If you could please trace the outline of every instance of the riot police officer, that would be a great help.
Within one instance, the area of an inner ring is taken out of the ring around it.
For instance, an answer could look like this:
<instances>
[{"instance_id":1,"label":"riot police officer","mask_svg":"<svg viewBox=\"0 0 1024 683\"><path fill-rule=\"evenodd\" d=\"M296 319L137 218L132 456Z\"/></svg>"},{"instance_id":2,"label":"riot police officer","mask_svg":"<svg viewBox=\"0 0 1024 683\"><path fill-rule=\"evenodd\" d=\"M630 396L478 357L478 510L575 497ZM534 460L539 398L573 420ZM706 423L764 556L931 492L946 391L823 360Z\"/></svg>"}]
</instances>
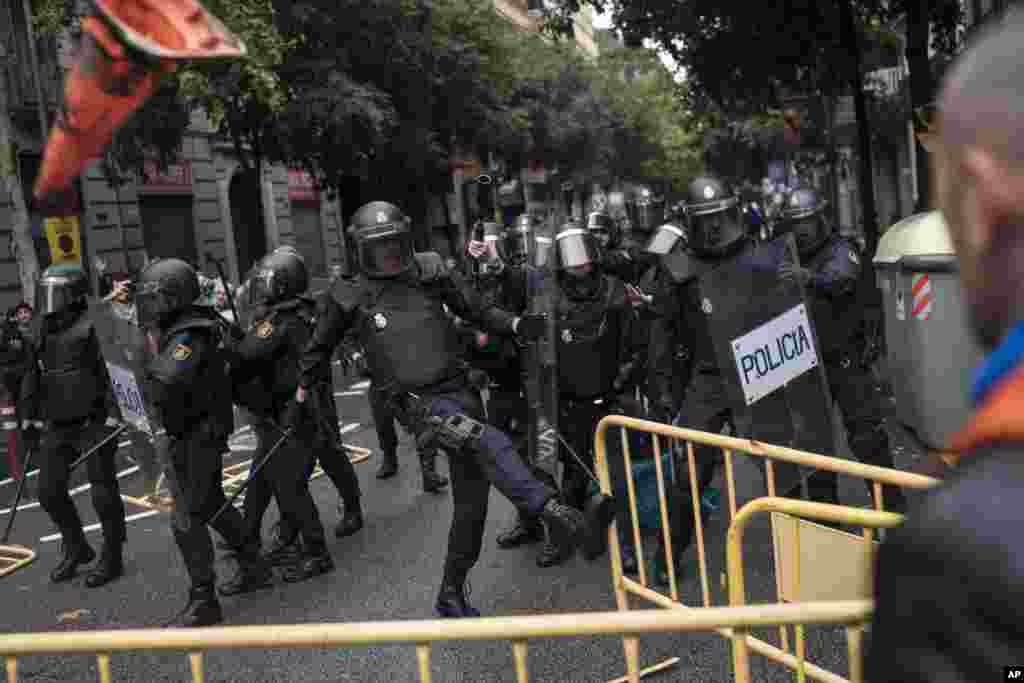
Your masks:
<instances>
[{"instance_id":1,"label":"riot police officer","mask_svg":"<svg viewBox=\"0 0 1024 683\"><path fill-rule=\"evenodd\" d=\"M570 221L557 236L555 242L560 295L557 325L558 347L559 430L564 438L562 495L566 503L582 510L588 497L593 469L593 436L599 419L614 411L622 396L635 385L642 351L635 331L636 317L621 280L602 270L600 249L591 232ZM626 504L621 458L609 457L609 465L619 504ZM541 567L559 564L565 559L558 549L546 543L537 561Z\"/></svg>"},{"instance_id":2,"label":"riot police officer","mask_svg":"<svg viewBox=\"0 0 1024 683\"><path fill-rule=\"evenodd\" d=\"M532 316L517 318L496 308L485 309L475 292L456 275L446 272L437 253L414 253L409 219L397 207L386 202L371 202L354 212L352 230L363 272L355 283L337 283L333 289L330 310L322 317L302 363L302 376L297 398L304 400L307 390L317 382L316 369L326 362L345 331L356 327L372 373L389 393L403 422L421 444L442 444L448 453L454 504L448 554L436 608L443 617L475 616L480 613L467 603L464 581L480 554L491 482L526 515L541 517L560 546L575 547L587 530L582 514L558 501L555 492L531 475L505 434L481 423L484 414L479 393L469 385L466 366L453 325L443 309L447 306L457 315L479 321L494 332L535 338L542 332L543 320Z\"/></svg>"},{"instance_id":3,"label":"riot police officer","mask_svg":"<svg viewBox=\"0 0 1024 683\"><path fill-rule=\"evenodd\" d=\"M637 279L637 264L628 250L622 246L622 228L606 213L602 211L591 211L587 217L586 228L594 238L600 249L602 270L615 276L624 283L634 283Z\"/></svg>"},{"instance_id":4,"label":"riot police officer","mask_svg":"<svg viewBox=\"0 0 1024 683\"><path fill-rule=\"evenodd\" d=\"M780 278L800 283L807 292L813 320L819 338L832 398L839 403L851 451L863 463L892 468L894 464L887 432L884 427L882 407L868 368L864 365L862 349L858 348L858 332L864 315L857 292L861 276L861 256L855 244L833 232L825 213L826 204L812 187L798 187L789 193L776 234L793 233L802 265L785 263L780 266ZM807 480L811 498L828 502L838 502L837 478L834 473L818 471ZM883 501L886 509L902 513L905 507L902 489L886 485L883 489Z\"/></svg>"},{"instance_id":5,"label":"riot police officer","mask_svg":"<svg viewBox=\"0 0 1024 683\"><path fill-rule=\"evenodd\" d=\"M139 325L156 337L157 352L147 368L148 386L161 428L158 432L158 451L164 454L167 479L175 501L172 523L173 534L192 583L188 603L178 619L178 626L205 626L223 621L222 611L215 592L214 549L207 526L208 522L234 548L239 562L239 572L219 587L223 595L236 595L267 587L272 579L272 570L259 554L259 542L248 534L243 517L230 505L216 519L212 519L225 502L222 481L223 454L234 423L228 360L222 346L225 322L214 311L193 305L200 292L195 269L179 259L154 259L140 273L135 296Z\"/></svg>"},{"instance_id":6,"label":"riot police officer","mask_svg":"<svg viewBox=\"0 0 1024 683\"><path fill-rule=\"evenodd\" d=\"M487 405L489 421L516 441L521 458L529 465L528 423L529 419L524 382L525 360L521 347L515 340L506 336L490 334L458 318L457 323L467 330L469 360L473 367L487 374L489 400ZM504 231L496 224L487 224L484 241L470 243L468 252L479 262L476 285L485 304L514 312L526 311L528 294L528 265L534 238L535 218L529 214L521 214L510 230ZM514 526L497 536L498 547L509 548L543 540L543 529L538 519L525 521L521 517ZM558 485L537 469L534 474L543 478L554 488Z\"/></svg>"},{"instance_id":7,"label":"riot police officer","mask_svg":"<svg viewBox=\"0 0 1024 683\"><path fill-rule=\"evenodd\" d=\"M39 445L39 501L62 534L62 559L49 576L52 582L64 582L75 576L78 566L93 560L96 554L86 539L78 512L68 493L69 465L84 452L109 435L105 427L117 426L117 409L94 327L87 313L88 282L82 268L71 265L56 265L46 269L39 280L36 297L38 314L30 348L30 361L22 386L23 418L45 422ZM85 579L86 587L100 587L123 574L122 548L126 535L125 514L115 470L116 443L112 441L99 449L86 462L93 504L103 529L103 544L99 561Z\"/></svg>"},{"instance_id":8,"label":"riot police officer","mask_svg":"<svg viewBox=\"0 0 1024 683\"><path fill-rule=\"evenodd\" d=\"M303 552L285 572L284 579L293 583L334 570L334 564L326 545L323 526L308 487L308 469L318 451L315 441L317 433L311 400L300 406L293 400L298 381L298 357L312 333L315 318L313 301L301 297L308 287L308 275L303 260L293 252L279 250L263 258L251 284L251 296L260 307L260 314L243 338L233 347L232 378L243 387L257 377L262 378L266 405L254 412L265 418L256 425L261 454L260 463L281 435L275 433L275 425L283 425L293 432L254 476L247 496L245 515L250 534L259 534L261 520L268 501L267 489L273 490L284 522L302 535ZM253 486L257 487L258 495L252 497Z\"/></svg>"},{"instance_id":9,"label":"riot police officer","mask_svg":"<svg viewBox=\"0 0 1024 683\"><path fill-rule=\"evenodd\" d=\"M717 432L733 417L705 314L702 309L698 278L719 265L742 256L751 267L775 267L773 261L767 266L760 264L741 216L738 198L723 182L712 176L700 176L690 183L683 209L688 223L686 232L672 224L662 225L647 248L661 257L660 284L654 295L650 337L650 390L657 415L662 421L676 423L695 430ZM692 542L694 522L691 512L690 491L686 462L681 460L675 468L676 480L672 491L671 520L674 553L681 554ZM698 486L701 491L712 481L717 455L714 448L699 445L695 449ZM675 387L681 383L686 387L680 403Z\"/></svg>"},{"instance_id":10,"label":"riot police officer","mask_svg":"<svg viewBox=\"0 0 1024 683\"><path fill-rule=\"evenodd\" d=\"M309 338L318 310L318 303L303 296L309 281L304 259L292 245L282 245L259 261L250 275L249 295L254 321L249 327L250 339L260 340L238 349L243 367L234 373L236 400L254 415L254 431L261 450L271 448L281 436L278 426L282 417L271 401L259 401L271 395L281 382L294 382L296 358L302 347L295 339L302 334ZM336 421L337 412L331 382L323 382L302 427L303 434L290 447L300 447L309 439L308 457L304 454L298 459L284 458L300 463L303 481L308 481L318 461L339 494L341 519L334 533L340 538L356 534L363 526L360 486L355 471L341 444ZM302 560L297 542L300 528L310 525L308 507L296 482L292 481L283 503L293 508L291 515L283 512L265 557L276 565L292 567L284 576L306 578L296 569L304 562L315 575L319 566L330 566L313 554ZM268 467L253 475L246 492L245 517L250 533L259 539L265 511L275 490L276 467ZM279 403L288 403L283 397L295 390L283 391L278 387ZM260 337L261 323L263 331L273 331L283 336ZM275 327L273 321L277 317L283 318L283 324ZM295 337L284 335L289 324ZM274 282L273 290L266 285L268 281ZM283 500L278 497L279 510Z\"/></svg>"}]
</instances>

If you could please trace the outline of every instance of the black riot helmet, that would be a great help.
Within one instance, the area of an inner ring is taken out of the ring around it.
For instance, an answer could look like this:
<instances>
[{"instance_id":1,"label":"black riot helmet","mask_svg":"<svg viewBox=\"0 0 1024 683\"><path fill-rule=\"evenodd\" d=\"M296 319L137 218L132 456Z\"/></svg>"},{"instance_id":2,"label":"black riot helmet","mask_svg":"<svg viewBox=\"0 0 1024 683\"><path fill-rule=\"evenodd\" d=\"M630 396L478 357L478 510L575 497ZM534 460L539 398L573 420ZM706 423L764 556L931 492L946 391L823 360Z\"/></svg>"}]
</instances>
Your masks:
<instances>
[{"instance_id":1,"label":"black riot helmet","mask_svg":"<svg viewBox=\"0 0 1024 683\"><path fill-rule=\"evenodd\" d=\"M42 274L37 284L36 292L36 309L45 316L55 316L67 311L84 308L89 291L89 283L84 271L80 266L73 264L61 264L48 267Z\"/></svg>"},{"instance_id":2,"label":"black riot helmet","mask_svg":"<svg viewBox=\"0 0 1024 683\"><path fill-rule=\"evenodd\" d=\"M157 258L148 263L140 274L135 290L135 300L138 319L140 326L150 328L164 328L180 313L189 308L201 294L197 274L194 268L183 260L172 258L163 259Z\"/></svg>"},{"instance_id":3,"label":"black riot helmet","mask_svg":"<svg viewBox=\"0 0 1024 683\"><path fill-rule=\"evenodd\" d=\"M821 199L815 189L808 187L799 187L792 190L787 197L782 211L781 230L776 229L776 234L793 233L799 254L804 257L811 255L821 247L832 233L824 213L827 203Z\"/></svg>"},{"instance_id":4,"label":"black riot helmet","mask_svg":"<svg viewBox=\"0 0 1024 683\"><path fill-rule=\"evenodd\" d=\"M293 248L280 247L266 256L258 263L252 278L249 292L251 303L267 305L296 297L305 292L309 285L308 273L304 260Z\"/></svg>"},{"instance_id":5,"label":"black riot helmet","mask_svg":"<svg viewBox=\"0 0 1024 683\"><path fill-rule=\"evenodd\" d=\"M710 176L701 176L693 180L689 185L684 207L689 229L689 245L700 255L711 257L719 257L727 254L743 242L747 234L741 215L738 198L722 181Z\"/></svg>"},{"instance_id":6,"label":"black riot helmet","mask_svg":"<svg viewBox=\"0 0 1024 683\"><path fill-rule=\"evenodd\" d=\"M668 254L673 251L676 247L681 245L685 247L688 241L685 228L675 222L670 221L659 226L650 239L645 247L644 252L655 256L663 256Z\"/></svg>"},{"instance_id":7,"label":"black riot helmet","mask_svg":"<svg viewBox=\"0 0 1024 683\"><path fill-rule=\"evenodd\" d=\"M592 211L587 218L587 229L590 233L600 245L603 249L613 249L617 247L621 244L621 230L618 224L604 211Z\"/></svg>"},{"instance_id":8,"label":"black riot helmet","mask_svg":"<svg viewBox=\"0 0 1024 683\"><path fill-rule=\"evenodd\" d=\"M376 201L361 206L353 215L350 230L354 239L362 270L369 278L390 278L406 273L414 266L414 250L410 219L396 206L388 202Z\"/></svg>"},{"instance_id":9,"label":"black riot helmet","mask_svg":"<svg viewBox=\"0 0 1024 683\"><path fill-rule=\"evenodd\" d=\"M633 229L648 233L664 222L664 198L658 196L649 186L641 186L636 189L633 199L635 219L634 220Z\"/></svg>"},{"instance_id":10,"label":"black riot helmet","mask_svg":"<svg viewBox=\"0 0 1024 683\"><path fill-rule=\"evenodd\" d=\"M509 264L514 267L520 267L529 262L531 256L535 251L535 247L536 219L530 214L524 213L517 217L514 224L505 232L504 251Z\"/></svg>"},{"instance_id":11,"label":"black riot helmet","mask_svg":"<svg viewBox=\"0 0 1024 683\"><path fill-rule=\"evenodd\" d=\"M486 251L479 261L481 268L481 273L485 275L496 275L502 272L505 264L504 255L504 228L496 222L483 222L484 242L486 246Z\"/></svg>"}]
</instances>

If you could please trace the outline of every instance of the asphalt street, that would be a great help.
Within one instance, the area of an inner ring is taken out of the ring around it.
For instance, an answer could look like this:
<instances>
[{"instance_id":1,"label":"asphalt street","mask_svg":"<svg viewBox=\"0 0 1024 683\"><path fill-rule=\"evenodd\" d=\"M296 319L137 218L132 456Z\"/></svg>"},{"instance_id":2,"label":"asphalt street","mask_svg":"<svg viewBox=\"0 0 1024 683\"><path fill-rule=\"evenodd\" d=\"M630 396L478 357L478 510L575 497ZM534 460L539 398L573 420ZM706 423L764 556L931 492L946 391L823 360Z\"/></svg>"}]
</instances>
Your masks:
<instances>
[{"instance_id":1,"label":"asphalt street","mask_svg":"<svg viewBox=\"0 0 1024 683\"><path fill-rule=\"evenodd\" d=\"M450 494L423 494L412 439L402 436L399 476L383 482L375 479L377 442L365 395L366 382L336 376L339 419L347 443L375 450L375 456L356 466L362 486L367 527L358 535L342 540L329 537L338 570L302 584L275 583L273 589L222 601L227 624L285 624L431 618L451 520ZM11 542L32 546L39 556L32 565L0 580L0 632L34 632L159 626L178 612L185 600L187 580L164 513L127 503L129 522L125 577L101 589L85 589L82 577L61 585L50 585L46 576L59 557L60 543L46 514L31 500L20 510ZM470 577L472 602L486 615L515 615L615 609L607 556L590 565L578 556L562 567L540 570L534 564L537 548L500 550L494 537L515 518L512 506L494 491L482 558ZM352 650L230 651L211 653L207 658L207 681L416 681L416 656L412 646L380 646ZM579 638L530 644L531 680L564 681L606 681L620 676L624 670L621 641L614 638ZM680 665L647 680L732 681L728 643L716 634L642 638L642 664L649 665L671 656L681 657ZM433 649L434 680L474 682L515 680L511 647L505 642L442 645ZM188 680L186 655L141 653L113 657L114 680L155 682ZM767 521L754 525L746 544L748 602L774 602L774 579ZM87 656L26 658L19 662L20 681L97 681L95 658ZM809 628L808 659L846 676L846 645L836 629ZM727 511L714 513L706 529L714 603L726 604L722 578ZM740 503L763 494L760 474L754 463L738 457L736 469ZM326 476L310 484L326 526L338 522L337 495ZM694 606L700 603L700 583L693 549L680 569L683 601ZM252 457L253 437L243 430L234 436L225 465L244 463ZM120 455L122 493L135 497L142 493L142 474ZM754 677L758 681L791 680L791 674L754 656ZM865 487L852 481L843 483L844 502L866 504ZM6 523L15 485L0 484L0 523ZM96 523L86 489L74 495L86 525ZM905 466L916 456L908 445L896 441L898 465ZM98 546L101 534L95 529L87 535ZM764 632L761 637L777 643L777 632ZM269 527L277 517L273 506L265 521ZM652 538L644 546L650 556L656 547ZM229 568L223 559L217 565L222 574Z\"/></svg>"}]
</instances>

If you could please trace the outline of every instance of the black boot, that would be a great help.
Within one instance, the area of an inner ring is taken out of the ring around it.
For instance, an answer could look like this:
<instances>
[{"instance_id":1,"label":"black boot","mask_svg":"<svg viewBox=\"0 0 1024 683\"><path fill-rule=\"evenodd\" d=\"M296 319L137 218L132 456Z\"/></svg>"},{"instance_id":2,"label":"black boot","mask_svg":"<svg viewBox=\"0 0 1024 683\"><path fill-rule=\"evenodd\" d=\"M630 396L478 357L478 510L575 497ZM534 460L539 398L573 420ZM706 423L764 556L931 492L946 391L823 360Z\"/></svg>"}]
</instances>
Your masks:
<instances>
[{"instance_id":1,"label":"black boot","mask_svg":"<svg viewBox=\"0 0 1024 683\"><path fill-rule=\"evenodd\" d=\"M381 464L376 473L376 479L385 479L390 478L396 475L398 470L398 466L397 451L393 452L383 452Z\"/></svg>"},{"instance_id":2,"label":"black boot","mask_svg":"<svg viewBox=\"0 0 1024 683\"><path fill-rule=\"evenodd\" d=\"M460 583L446 580L442 585L436 603L435 608L438 615L444 618L455 618L480 617L480 612L469 604L467 591L464 582Z\"/></svg>"},{"instance_id":3,"label":"black boot","mask_svg":"<svg viewBox=\"0 0 1024 683\"><path fill-rule=\"evenodd\" d=\"M546 502L542 512L541 517L546 530L546 536L549 541L570 556L582 542L585 534L586 523L583 515L580 511L561 502L554 496Z\"/></svg>"},{"instance_id":4,"label":"black boot","mask_svg":"<svg viewBox=\"0 0 1024 683\"><path fill-rule=\"evenodd\" d=\"M307 580L335 570L335 565L331 556L325 545L317 547L308 548L298 562L288 567L281 576L286 582L293 583Z\"/></svg>"},{"instance_id":5,"label":"black boot","mask_svg":"<svg viewBox=\"0 0 1024 683\"><path fill-rule=\"evenodd\" d=\"M89 563L95 559L95 552L88 543L80 529L76 535L65 534L62 544L62 559L51 572L50 577L51 582L56 583L68 581L76 575L79 565Z\"/></svg>"},{"instance_id":6,"label":"black boot","mask_svg":"<svg viewBox=\"0 0 1024 683\"><path fill-rule=\"evenodd\" d=\"M544 535L542 525L536 520L530 521L526 521L520 516L513 527L499 534L497 538L497 543L499 547L507 549L535 543L543 539Z\"/></svg>"},{"instance_id":7,"label":"black boot","mask_svg":"<svg viewBox=\"0 0 1024 683\"><path fill-rule=\"evenodd\" d=\"M222 583L218 588L221 595L226 596L234 596L259 590L272 586L273 572L270 563L259 554L258 547L251 542L245 549L237 553L238 568L234 576Z\"/></svg>"},{"instance_id":8,"label":"black boot","mask_svg":"<svg viewBox=\"0 0 1024 683\"><path fill-rule=\"evenodd\" d=\"M202 627L214 625L223 622L223 616L220 604L216 596L213 586L192 587L189 594L189 601L186 607L170 625L180 627Z\"/></svg>"},{"instance_id":9,"label":"black boot","mask_svg":"<svg viewBox=\"0 0 1024 683\"><path fill-rule=\"evenodd\" d=\"M99 561L86 577L85 585L90 588L96 588L107 584L123 575L123 566L122 545L105 541L101 551Z\"/></svg>"},{"instance_id":10,"label":"black boot","mask_svg":"<svg viewBox=\"0 0 1024 683\"><path fill-rule=\"evenodd\" d=\"M437 473L436 468L436 453L432 452L420 454L421 465L423 484L423 491L430 493L436 493L448 486L449 482L447 478Z\"/></svg>"},{"instance_id":11,"label":"black boot","mask_svg":"<svg viewBox=\"0 0 1024 683\"><path fill-rule=\"evenodd\" d=\"M545 533L546 538L538 556L536 560L536 565L540 568L547 568L562 565L571 558L573 549L558 545L551 541L550 534Z\"/></svg>"},{"instance_id":12,"label":"black boot","mask_svg":"<svg viewBox=\"0 0 1024 683\"><path fill-rule=\"evenodd\" d=\"M361 530L364 525L360 499L356 498L351 504L344 504L344 513L341 520L335 529L335 537L342 538L353 535Z\"/></svg>"},{"instance_id":13,"label":"black boot","mask_svg":"<svg viewBox=\"0 0 1024 683\"><path fill-rule=\"evenodd\" d=\"M288 566L296 562L299 558L300 552L297 535L282 536L282 528L278 525L277 532L267 549L263 554L263 558L273 566ZM240 552L237 548L234 552Z\"/></svg>"}]
</instances>

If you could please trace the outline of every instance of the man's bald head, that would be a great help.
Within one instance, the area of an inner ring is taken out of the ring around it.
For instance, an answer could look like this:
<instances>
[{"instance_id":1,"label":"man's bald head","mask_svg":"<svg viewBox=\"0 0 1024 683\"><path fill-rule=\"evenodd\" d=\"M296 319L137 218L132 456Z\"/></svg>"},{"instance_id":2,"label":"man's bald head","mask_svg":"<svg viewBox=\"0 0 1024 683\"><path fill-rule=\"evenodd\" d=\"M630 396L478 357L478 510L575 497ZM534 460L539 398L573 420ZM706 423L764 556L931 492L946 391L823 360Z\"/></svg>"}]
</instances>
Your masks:
<instances>
[{"instance_id":1,"label":"man's bald head","mask_svg":"<svg viewBox=\"0 0 1024 683\"><path fill-rule=\"evenodd\" d=\"M1006 163L1024 169L1024 97L1024 52L1021 48L1021 39L1024 34L1024 12L1015 11L1002 22L985 30L972 45L957 61L946 79L941 93L942 135L945 142L954 146L971 145L984 146Z\"/></svg>"},{"instance_id":2,"label":"man's bald head","mask_svg":"<svg viewBox=\"0 0 1024 683\"><path fill-rule=\"evenodd\" d=\"M1024 15L1017 13L985 32L958 61L948 76L942 89L939 152L933 160L939 204L945 216L959 258L960 276L973 327L982 343L990 347L997 345L1011 326L1024 321L1024 50L1020 50L1020 39L1024 32Z\"/></svg>"}]
</instances>

